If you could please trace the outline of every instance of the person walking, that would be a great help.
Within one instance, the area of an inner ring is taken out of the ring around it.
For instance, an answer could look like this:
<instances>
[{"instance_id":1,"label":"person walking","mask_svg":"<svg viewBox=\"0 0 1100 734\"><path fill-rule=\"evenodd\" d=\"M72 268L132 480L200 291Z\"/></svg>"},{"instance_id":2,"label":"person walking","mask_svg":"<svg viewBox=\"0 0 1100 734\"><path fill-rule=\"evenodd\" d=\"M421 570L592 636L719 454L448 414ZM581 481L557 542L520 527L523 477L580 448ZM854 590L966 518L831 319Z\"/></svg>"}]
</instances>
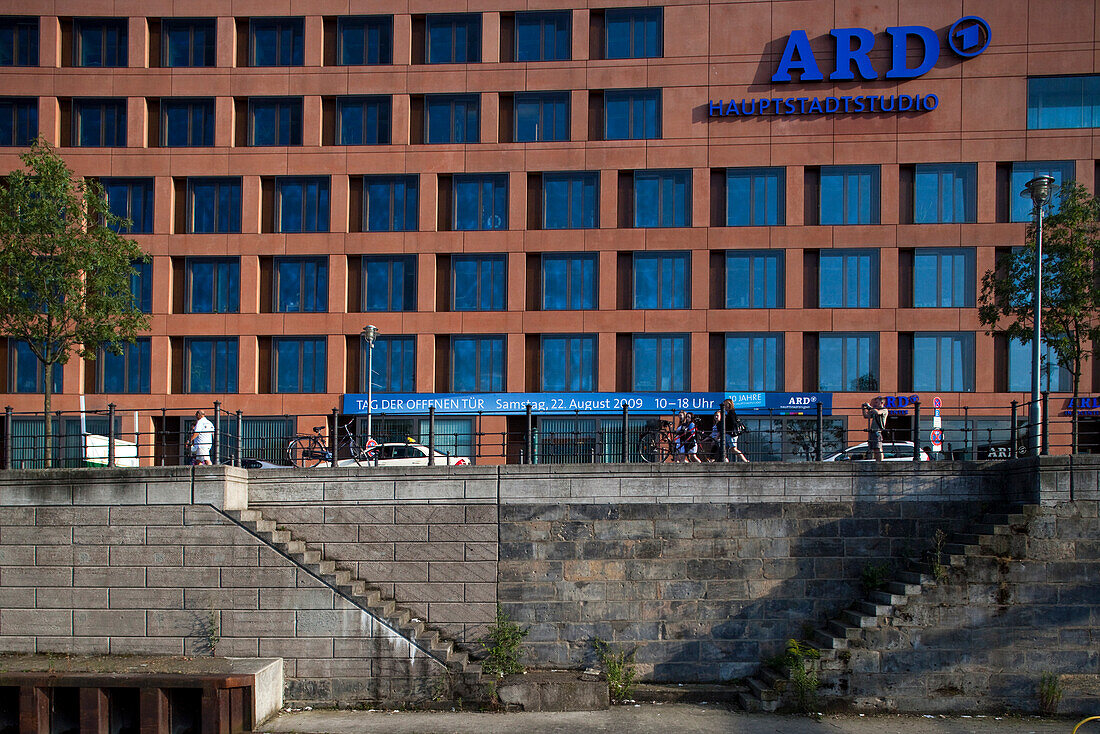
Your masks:
<instances>
[{"instance_id":1,"label":"person walking","mask_svg":"<svg viewBox=\"0 0 1100 734\"><path fill-rule=\"evenodd\" d=\"M715 431L717 431L717 439L720 445L724 445L727 455L736 457L736 461L748 463L749 461L738 447L738 438L744 431L744 424L739 420L733 400L726 398L715 415Z\"/></svg>"},{"instance_id":2,"label":"person walking","mask_svg":"<svg viewBox=\"0 0 1100 734\"><path fill-rule=\"evenodd\" d=\"M679 441L685 462L701 463L698 454L698 434L695 416L690 412L685 412L681 411L680 416Z\"/></svg>"},{"instance_id":3,"label":"person walking","mask_svg":"<svg viewBox=\"0 0 1100 734\"><path fill-rule=\"evenodd\" d=\"M884 461L884 456L882 442L882 435L885 430L889 411L883 405L884 399L880 396L876 396L871 402L862 404L862 414L868 421L868 447L872 454L875 461Z\"/></svg>"},{"instance_id":4,"label":"person walking","mask_svg":"<svg viewBox=\"0 0 1100 734\"><path fill-rule=\"evenodd\" d=\"M198 465L211 465L210 454L213 442L214 426L206 417L204 411L198 410L195 414L196 419L189 443L194 463Z\"/></svg>"}]
</instances>

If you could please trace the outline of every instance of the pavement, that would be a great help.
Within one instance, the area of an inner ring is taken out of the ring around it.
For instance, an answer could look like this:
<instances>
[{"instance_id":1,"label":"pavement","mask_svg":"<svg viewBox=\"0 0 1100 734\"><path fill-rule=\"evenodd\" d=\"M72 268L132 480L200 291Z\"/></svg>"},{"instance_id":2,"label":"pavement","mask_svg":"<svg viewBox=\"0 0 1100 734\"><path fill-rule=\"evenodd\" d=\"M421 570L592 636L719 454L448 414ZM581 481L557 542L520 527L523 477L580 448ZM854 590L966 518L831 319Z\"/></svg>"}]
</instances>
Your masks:
<instances>
[{"instance_id":1,"label":"pavement","mask_svg":"<svg viewBox=\"0 0 1100 734\"><path fill-rule=\"evenodd\" d=\"M1078 719L1053 719L1019 716L826 715L819 718L772 714L748 714L717 705L668 703L617 706L605 711L553 713L527 713L417 712L318 710L284 713L256 729L261 732L316 734L487 734L574 734L586 732L612 732L628 734L1070 734ZM1100 730L1100 721L1082 726L1081 734L1097 734Z\"/></svg>"}]
</instances>

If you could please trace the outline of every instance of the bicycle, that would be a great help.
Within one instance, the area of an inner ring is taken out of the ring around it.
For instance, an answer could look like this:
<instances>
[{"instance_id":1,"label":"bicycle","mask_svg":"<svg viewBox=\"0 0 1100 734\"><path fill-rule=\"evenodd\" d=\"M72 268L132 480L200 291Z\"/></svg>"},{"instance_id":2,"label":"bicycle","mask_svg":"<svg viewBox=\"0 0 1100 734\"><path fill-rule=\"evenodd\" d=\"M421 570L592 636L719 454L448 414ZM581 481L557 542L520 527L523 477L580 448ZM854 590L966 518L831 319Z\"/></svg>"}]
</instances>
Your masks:
<instances>
[{"instance_id":1,"label":"bicycle","mask_svg":"<svg viewBox=\"0 0 1100 734\"><path fill-rule=\"evenodd\" d=\"M322 432L327 426L313 427L313 434L301 434L294 437L286 444L287 457L292 465L303 468L311 468L323 463L331 463L333 459L328 442ZM336 457L347 454L356 466L368 465L371 460L370 449L376 445L371 439L366 445L360 446L357 439L348 426L343 425L343 434L337 440Z\"/></svg>"},{"instance_id":2,"label":"bicycle","mask_svg":"<svg viewBox=\"0 0 1100 734\"><path fill-rule=\"evenodd\" d=\"M644 462L653 463L662 463L671 459L675 453L675 440L670 421L660 421L659 426L650 427L639 437L639 454Z\"/></svg>"}]
</instances>

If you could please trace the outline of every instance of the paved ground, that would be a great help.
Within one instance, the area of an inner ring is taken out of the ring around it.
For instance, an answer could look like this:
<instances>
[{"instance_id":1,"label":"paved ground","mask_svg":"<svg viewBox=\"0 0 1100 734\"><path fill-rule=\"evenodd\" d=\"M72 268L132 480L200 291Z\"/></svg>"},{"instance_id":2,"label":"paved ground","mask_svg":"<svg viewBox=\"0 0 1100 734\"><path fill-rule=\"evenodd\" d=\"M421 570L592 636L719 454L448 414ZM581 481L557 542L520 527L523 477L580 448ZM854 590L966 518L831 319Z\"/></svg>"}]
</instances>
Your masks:
<instances>
[{"instance_id":1,"label":"paved ground","mask_svg":"<svg viewBox=\"0 0 1100 734\"><path fill-rule=\"evenodd\" d=\"M1076 721L1026 717L898 716L826 716L819 720L807 717L744 714L713 705L681 704L648 704L637 706L615 707L608 711L556 713L466 713L351 711L317 711L286 713L258 729L264 732L323 734L493 734L574 734L584 732L612 732L630 734L1070 734ZM1090 724L1082 728L1082 734L1096 734L1100 727L1089 731Z\"/></svg>"}]
</instances>

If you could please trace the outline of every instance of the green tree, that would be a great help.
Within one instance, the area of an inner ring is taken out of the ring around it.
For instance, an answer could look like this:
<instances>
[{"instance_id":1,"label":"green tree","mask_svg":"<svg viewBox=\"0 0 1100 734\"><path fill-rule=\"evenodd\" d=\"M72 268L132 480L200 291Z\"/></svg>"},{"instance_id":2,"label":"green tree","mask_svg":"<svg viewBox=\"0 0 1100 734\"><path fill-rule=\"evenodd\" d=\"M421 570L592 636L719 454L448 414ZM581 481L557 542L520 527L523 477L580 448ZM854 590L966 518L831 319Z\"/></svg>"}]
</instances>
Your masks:
<instances>
[{"instance_id":1,"label":"green tree","mask_svg":"<svg viewBox=\"0 0 1100 734\"><path fill-rule=\"evenodd\" d=\"M117 233L130 225L110 212L98 182L76 178L60 157L40 138L21 157L25 170L12 171L0 185L0 335L26 342L42 367L45 426L45 456L47 468L52 460L51 412L52 382L49 378L54 365L67 363L74 354L93 360L99 347L120 354L124 342L133 342L138 333L149 328L148 320L139 310L130 289L134 262L147 259L137 243Z\"/></svg>"},{"instance_id":2,"label":"green tree","mask_svg":"<svg viewBox=\"0 0 1100 734\"><path fill-rule=\"evenodd\" d=\"M1056 356L1059 364L1071 372L1073 383L1073 395L1076 400L1084 365L1089 356L1087 345L1100 339L1100 283L1097 269L1100 263L1100 202L1084 187L1072 181L1064 183L1052 198L1060 203L1058 211L1044 218L1042 280L1042 339ZM1036 228L1034 222L1028 227L1025 245L1002 257L993 269L983 276L979 317L983 326L1005 332L1008 336L1029 345L1033 339L1034 317L1033 293L1035 277Z\"/></svg>"}]
</instances>

